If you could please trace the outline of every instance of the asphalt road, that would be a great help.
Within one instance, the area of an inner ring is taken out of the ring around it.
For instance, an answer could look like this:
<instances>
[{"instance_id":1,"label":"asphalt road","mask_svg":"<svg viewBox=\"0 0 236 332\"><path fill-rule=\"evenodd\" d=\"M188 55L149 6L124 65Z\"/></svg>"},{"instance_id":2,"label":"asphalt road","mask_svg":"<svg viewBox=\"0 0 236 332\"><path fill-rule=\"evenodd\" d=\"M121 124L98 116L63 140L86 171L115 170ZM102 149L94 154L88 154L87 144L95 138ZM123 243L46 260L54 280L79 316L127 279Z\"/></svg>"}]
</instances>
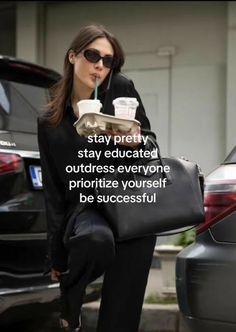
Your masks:
<instances>
[{"instance_id":1,"label":"asphalt road","mask_svg":"<svg viewBox=\"0 0 236 332\"><path fill-rule=\"evenodd\" d=\"M6 325L8 326L1 326L0 330L2 331L0 332L59 332L62 330L57 327L56 326L54 319L50 319L50 317L48 317L44 319L46 320L23 321L24 322L10 323Z\"/></svg>"},{"instance_id":2,"label":"asphalt road","mask_svg":"<svg viewBox=\"0 0 236 332\"><path fill-rule=\"evenodd\" d=\"M20 315L11 316L11 315L5 317L4 321L0 319L0 331L3 332L61 332L61 330L58 326L58 322L59 312L55 312L49 311L46 314L39 310L32 313L24 312ZM22 318L24 315L25 314L25 318Z\"/></svg>"}]
</instances>

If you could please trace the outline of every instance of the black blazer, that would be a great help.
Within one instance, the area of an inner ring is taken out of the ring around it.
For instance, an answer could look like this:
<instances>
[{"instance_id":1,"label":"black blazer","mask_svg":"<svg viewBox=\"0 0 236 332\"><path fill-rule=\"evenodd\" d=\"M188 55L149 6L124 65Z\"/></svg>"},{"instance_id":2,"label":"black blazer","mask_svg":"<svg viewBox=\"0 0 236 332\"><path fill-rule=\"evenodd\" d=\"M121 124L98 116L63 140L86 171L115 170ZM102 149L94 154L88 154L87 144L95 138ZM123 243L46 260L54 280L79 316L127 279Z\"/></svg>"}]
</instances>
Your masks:
<instances>
[{"instance_id":1,"label":"black blazer","mask_svg":"<svg viewBox=\"0 0 236 332\"><path fill-rule=\"evenodd\" d=\"M57 270L61 271L66 270L67 254L63 239L68 220L78 204L78 190L85 195L93 194L92 189L88 188L69 190L68 184L70 180L76 180L80 179L89 180L102 176L102 174L90 173L85 173L69 174L65 171L66 165L77 165L82 162L85 165L90 163L102 165L111 163L116 166L121 162L117 159L111 160L105 160L102 154L99 161L86 158L81 159L77 157L78 150L90 149L99 150L103 152L107 149L111 149L118 148L111 142L108 147L105 143L88 143L87 138L78 135L73 124L77 119L69 103L66 107L65 114L61 122L58 126L49 126L45 117L38 118L38 139L41 162L44 193L46 208L46 213L48 229L48 254L47 271L52 267ZM97 96L105 106L102 111L106 114L114 115L114 108L112 104L113 99L120 97L136 97L139 102L136 114L136 119L140 121L143 134L150 134L155 137L155 136L150 130L150 124L145 112L142 102L139 95L135 89L133 82L120 73L114 75L111 81L110 89ZM119 149L129 149L131 148L119 145ZM131 161L122 159L122 163Z\"/></svg>"}]
</instances>

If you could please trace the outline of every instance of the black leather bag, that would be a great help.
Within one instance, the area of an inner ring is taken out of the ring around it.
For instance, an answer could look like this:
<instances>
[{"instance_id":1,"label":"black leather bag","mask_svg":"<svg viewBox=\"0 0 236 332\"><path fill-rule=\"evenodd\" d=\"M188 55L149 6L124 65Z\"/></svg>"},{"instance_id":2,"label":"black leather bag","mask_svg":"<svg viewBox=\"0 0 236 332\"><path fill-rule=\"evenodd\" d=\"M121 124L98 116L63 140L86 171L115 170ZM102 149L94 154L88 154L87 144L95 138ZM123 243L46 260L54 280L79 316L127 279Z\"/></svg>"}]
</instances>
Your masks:
<instances>
[{"instance_id":1,"label":"black leather bag","mask_svg":"<svg viewBox=\"0 0 236 332\"><path fill-rule=\"evenodd\" d=\"M157 166L163 169L169 167L169 172L147 172L146 176L144 172L134 173L119 173L116 169L116 172L107 174L103 177L107 180L117 180L119 184L119 188L97 188L97 195L117 197L120 201L101 203L102 212L104 213L112 229L117 240L124 240L176 230L196 225L204 221L203 190L203 177L200 172L197 164L186 160L175 158L161 158L159 147L156 142L152 142L157 150L158 154L158 159L139 160L133 165L145 165L146 169L148 165ZM144 186L124 189L122 185L122 180L135 180L137 185L140 181L148 180L154 183L162 183L162 187L157 188ZM142 197L157 198L152 202L143 201L139 202L135 201L138 196ZM123 202L126 197L133 197L133 202Z\"/></svg>"}]
</instances>

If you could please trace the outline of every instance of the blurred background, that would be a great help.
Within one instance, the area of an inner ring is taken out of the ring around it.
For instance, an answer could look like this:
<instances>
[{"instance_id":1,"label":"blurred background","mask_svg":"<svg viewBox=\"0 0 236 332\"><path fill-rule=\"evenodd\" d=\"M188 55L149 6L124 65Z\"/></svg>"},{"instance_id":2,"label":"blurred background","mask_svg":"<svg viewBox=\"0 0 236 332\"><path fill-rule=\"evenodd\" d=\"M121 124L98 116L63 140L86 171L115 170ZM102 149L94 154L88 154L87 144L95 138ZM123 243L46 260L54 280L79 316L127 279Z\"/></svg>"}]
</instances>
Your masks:
<instances>
[{"instance_id":1,"label":"blurred background","mask_svg":"<svg viewBox=\"0 0 236 332\"><path fill-rule=\"evenodd\" d=\"M24 1L20 2L2 1L0 5L0 54L9 55L43 65L62 72L64 54L81 26L91 23L101 24L114 33L120 41L126 54L126 61L123 71L133 80L141 96L153 129L158 137L163 155L184 156L198 163L206 174L220 163L235 144L236 98L236 3L232 1L117 1Z\"/></svg>"}]
</instances>

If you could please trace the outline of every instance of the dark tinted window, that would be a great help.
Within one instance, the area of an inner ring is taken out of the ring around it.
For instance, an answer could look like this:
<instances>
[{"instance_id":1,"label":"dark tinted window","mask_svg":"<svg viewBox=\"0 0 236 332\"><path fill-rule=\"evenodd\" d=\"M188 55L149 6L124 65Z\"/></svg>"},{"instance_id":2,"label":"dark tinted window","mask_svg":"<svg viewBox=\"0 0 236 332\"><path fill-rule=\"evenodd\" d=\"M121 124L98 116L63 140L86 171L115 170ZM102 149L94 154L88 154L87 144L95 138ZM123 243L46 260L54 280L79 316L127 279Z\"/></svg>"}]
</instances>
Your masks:
<instances>
[{"instance_id":1,"label":"dark tinted window","mask_svg":"<svg viewBox=\"0 0 236 332\"><path fill-rule=\"evenodd\" d=\"M48 93L47 89L35 86L13 82L5 81L1 80L0 83L0 129L4 130L17 131L25 132L36 133L37 129L37 121L36 121L38 114L42 111L43 107L48 101Z\"/></svg>"},{"instance_id":2,"label":"dark tinted window","mask_svg":"<svg viewBox=\"0 0 236 332\"><path fill-rule=\"evenodd\" d=\"M11 2L6 3L5 1L5 4L0 3L0 54L2 55L15 56L16 50L16 4L11 4Z\"/></svg>"}]
</instances>

